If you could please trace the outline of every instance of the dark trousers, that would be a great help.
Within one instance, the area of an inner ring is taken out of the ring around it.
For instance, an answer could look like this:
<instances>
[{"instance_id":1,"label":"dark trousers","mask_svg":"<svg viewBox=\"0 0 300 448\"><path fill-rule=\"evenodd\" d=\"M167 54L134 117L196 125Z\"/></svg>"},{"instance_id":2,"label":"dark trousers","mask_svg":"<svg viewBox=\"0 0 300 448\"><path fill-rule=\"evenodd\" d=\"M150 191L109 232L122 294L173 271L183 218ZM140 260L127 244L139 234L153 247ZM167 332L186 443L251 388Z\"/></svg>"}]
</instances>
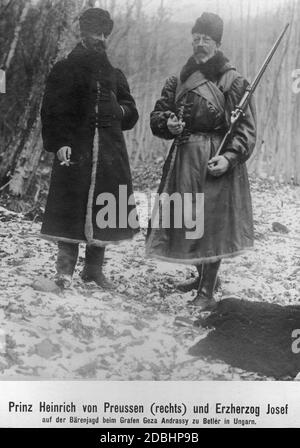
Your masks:
<instances>
[{"instance_id":1,"label":"dark trousers","mask_svg":"<svg viewBox=\"0 0 300 448\"><path fill-rule=\"evenodd\" d=\"M73 274L78 257L79 249L79 244L75 243L68 243L59 241L58 244L58 253L57 258L56 269L58 274L62 274L73 275ZM97 268L100 270L103 264L104 259L105 247L101 247L89 245L86 245L85 256L85 267L92 267Z\"/></svg>"}]
</instances>

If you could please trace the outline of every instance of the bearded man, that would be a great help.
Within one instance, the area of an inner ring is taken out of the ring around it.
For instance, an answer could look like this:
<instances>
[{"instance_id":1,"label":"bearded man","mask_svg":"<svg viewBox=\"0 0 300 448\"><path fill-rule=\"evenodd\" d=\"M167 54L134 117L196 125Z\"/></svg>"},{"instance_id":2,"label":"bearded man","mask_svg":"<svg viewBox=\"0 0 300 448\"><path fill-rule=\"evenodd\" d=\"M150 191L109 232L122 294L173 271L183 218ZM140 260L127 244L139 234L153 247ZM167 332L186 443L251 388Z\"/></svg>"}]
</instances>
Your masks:
<instances>
[{"instance_id":1,"label":"bearded man","mask_svg":"<svg viewBox=\"0 0 300 448\"><path fill-rule=\"evenodd\" d=\"M179 76L172 76L167 81L151 115L151 128L154 135L164 139L175 139L164 166L159 192L171 195L179 192L183 197L185 193L192 194L190 221L203 219L203 234L188 239L185 227L179 228L174 225L174 216L180 212L173 206L173 224L168 228L152 225L160 208L155 208L149 226L146 245L146 252L148 256L171 262L191 264L197 267L198 274L197 279L178 286L182 290L197 289L197 295L189 303L201 311L212 310L217 305L213 295L219 268L222 258L234 256L253 246L253 225L251 201L247 171L245 162L250 156L254 148L256 139L256 120L253 100L249 105L242 119L236 127L222 154L214 156L229 126L231 112L241 99L248 84L230 63L220 50L220 46L223 32L223 21L218 15L206 12L197 20L192 30L193 54L182 69ZM204 194L204 216L199 214L196 208L196 195Z\"/></svg>"},{"instance_id":2,"label":"bearded man","mask_svg":"<svg viewBox=\"0 0 300 448\"><path fill-rule=\"evenodd\" d=\"M80 242L86 243L85 265L82 275L83 281L93 281L103 288L112 288L111 284L102 272L106 244L132 238L137 230L137 226L124 225L124 218L119 216L119 187L123 186L127 195L125 201L132 198L127 210L131 215L135 213L135 206L132 195L132 182L126 147L122 131L133 128L138 119L138 113L126 79L122 72L111 65L106 53L106 41L113 29L113 22L108 12L99 8L90 8L83 13L79 20L81 41L67 57L55 64L48 78L41 111L43 141L45 150L55 154L50 187L41 234L44 237L58 242L57 270L56 283L62 288L70 286L78 255L78 246ZM102 219L99 225L99 214L106 202L101 199L101 194L112 194L116 201L115 208L111 213L116 212L116 226L106 226ZM119 226L119 217L123 224Z\"/></svg>"}]
</instances>

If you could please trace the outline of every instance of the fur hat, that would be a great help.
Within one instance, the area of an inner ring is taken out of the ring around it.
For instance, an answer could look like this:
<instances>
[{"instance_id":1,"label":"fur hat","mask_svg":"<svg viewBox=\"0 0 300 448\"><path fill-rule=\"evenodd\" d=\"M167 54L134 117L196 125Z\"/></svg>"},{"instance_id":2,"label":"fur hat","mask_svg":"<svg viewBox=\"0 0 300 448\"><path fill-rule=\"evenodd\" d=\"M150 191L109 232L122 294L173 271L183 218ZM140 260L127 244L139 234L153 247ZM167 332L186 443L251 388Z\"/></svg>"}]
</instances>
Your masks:
<instances>
[{"instance_id":1,"label":"fur hat","mask_svg":"<svg viewBox=\"0 0 300 448\"><path fill-rule=\"evenodd\" d=\"M209 36L218 43L220 43L222 38L223 32L223 21L217 14L205 12L200 16L202 17L197 18L196 22L192 29L192 34L196 33L208 35Z\"/></svg>"},{"instance_id":2,"label":"fur hat","mask_svg":"<svg viewBox=\"0 0 300 448\"><path fill-rule=\"evenodd\" d=\"M110 34L113 28L113 22L108 11L98 8L90 8L83 12L79 19L79 23L81 32L85 32L86 31L94 33L103 32L105 36Z\"/></svg>"}]
</instances>

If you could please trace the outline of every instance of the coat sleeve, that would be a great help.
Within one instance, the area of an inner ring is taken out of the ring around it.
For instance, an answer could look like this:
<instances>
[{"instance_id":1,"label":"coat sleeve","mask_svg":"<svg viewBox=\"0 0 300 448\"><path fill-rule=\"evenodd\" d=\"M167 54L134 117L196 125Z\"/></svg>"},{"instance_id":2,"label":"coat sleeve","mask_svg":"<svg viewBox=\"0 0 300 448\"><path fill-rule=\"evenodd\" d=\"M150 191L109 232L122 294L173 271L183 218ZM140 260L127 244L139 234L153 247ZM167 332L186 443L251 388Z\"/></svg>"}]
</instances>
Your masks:
<instances>
[{"instance_id":1,"label":"coat sleeve","mask_svg":"<svg viewBox=\"0 0 300 448\"><path fill-rule=\"evenodd\" d=\"M245 115L241 119L236 126L233 132L233 136L226 147L226 151L223 154L229 162L231 167L233 167L239 163L245 163L251 155L254 149L256 141L256 113L254 99L252 97L248 106L245 111ZM240 101L244 93L248 83L241 75L239 75L233 82L226 96L226 107L229 117L231 112Z\"/></svg>"},{"instance_id":2,"label":"coat sleeve","mask_svg":"<svg viewBox=\"0 0 300 448\"><path fill-rule=\"evenodd\" d=\"M72 134L74 126L73 114L75 113L75 109L74 104L75 96L72 91L72 71L68 69L66 61L60 61L54 65L47 79L45 91L43 98L41 111L42 135L45 151L56 153L62 146L72 146Z\"/></svg>"},{"instance_id":3,"label":"coat sleeve","mask_svg":"<svg viewBox=\"0 0 300 448\"><path fill-rule=\"evenodd\" d=\"M155 136L165 139L169 140L174 139L174 135L170 133L167 127L167 121L170 115L176 111L175 102L176 89L177 85L177 80L176 76L171 76L173 77L168 78L162 90L160 99L156 103L154 109L150 115L150 124L152 132Z\"/></svg>"},{"instance_id":4,"label":"coat sleeve","mask_svg":"<svg viewBox=\"0 0 300 448\"><path fill-rule=\"evenodd\" d=\"M122 109L123 118L122 119L122 130L129 130L133 128L137 122L139 117L138 110L137 112L136 104L130 92L130 89L126 77L120 69L117 69L117 98L118 102Z\"/></svg>"}]
</instances>

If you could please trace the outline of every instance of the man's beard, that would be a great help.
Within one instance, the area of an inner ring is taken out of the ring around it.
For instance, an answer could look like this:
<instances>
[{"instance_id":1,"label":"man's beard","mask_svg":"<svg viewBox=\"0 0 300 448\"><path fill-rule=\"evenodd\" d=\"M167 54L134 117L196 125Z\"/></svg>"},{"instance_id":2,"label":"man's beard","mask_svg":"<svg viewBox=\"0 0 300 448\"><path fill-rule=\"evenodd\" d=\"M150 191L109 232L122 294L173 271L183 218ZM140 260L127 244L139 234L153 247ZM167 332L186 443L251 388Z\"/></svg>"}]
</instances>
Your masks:
<instances>
[{"instance_id":1,"label":"man's beard","mask_svg":"<svg viewBox=\"0 0 300 448\"><path fill-rule=\"evenodd\" d=\"M92 49L98 53L102 53L101 54L105 52L106 51L106 47L105 42L102 42L102 41L95 44L94 44L92 48L94 48Z\"/></svg>"}]
</instances>

